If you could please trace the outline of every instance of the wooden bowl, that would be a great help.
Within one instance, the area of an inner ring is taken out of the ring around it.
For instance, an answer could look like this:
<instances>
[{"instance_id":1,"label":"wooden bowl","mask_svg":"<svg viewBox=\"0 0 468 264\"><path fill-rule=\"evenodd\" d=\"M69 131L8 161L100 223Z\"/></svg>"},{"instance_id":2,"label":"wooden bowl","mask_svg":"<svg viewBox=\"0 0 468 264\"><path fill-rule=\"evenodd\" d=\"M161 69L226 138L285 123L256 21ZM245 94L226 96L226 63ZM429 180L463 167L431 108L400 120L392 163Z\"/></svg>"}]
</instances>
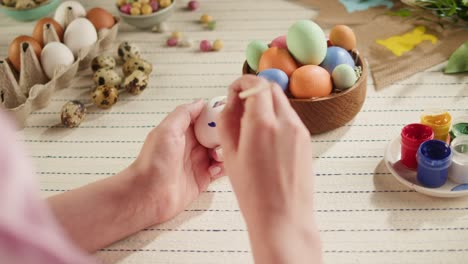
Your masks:
<instances>
[{"instance_id":1,"label":"wooden bowl","mask_svg":"<svg viewBox=\"0 0 468 264\"><path fill-rule=\"evenodd\" d=\"M341 127L353 119L360 111L364 103L366 96L368 70L365 62L361 56L359 55L357 65L362 67L362 74L354 86L342 92L334 93L325 97L310 99L294 99L289 93L288 95L290 103L297 113L311 134L320 134ZM243 67L243 74L255 74L255 72L251 70L246 61Z\"/></svg>"}]
</instances>

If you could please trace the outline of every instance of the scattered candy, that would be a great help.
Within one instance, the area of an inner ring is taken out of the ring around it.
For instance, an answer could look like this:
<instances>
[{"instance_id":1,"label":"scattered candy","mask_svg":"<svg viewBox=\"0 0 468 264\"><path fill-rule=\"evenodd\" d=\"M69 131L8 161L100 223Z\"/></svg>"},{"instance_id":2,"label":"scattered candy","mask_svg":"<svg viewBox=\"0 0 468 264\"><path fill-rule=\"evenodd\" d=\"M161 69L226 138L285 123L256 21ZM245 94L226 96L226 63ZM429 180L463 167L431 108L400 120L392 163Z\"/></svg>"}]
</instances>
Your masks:
<instances>
[{"instance_id":1,"label":"scattered candy","mask_svg":"<svg viewBox=\"0 0 468 264\"><path fill-rule=\"evenodd\" d=\"M78 101L69 101L62 107L61 114L61 121L63 125L69 128L71 128L79 126L84 119L87 111L85 105Z\"/></svg>"},{"instance_id":2,"label":"scattered candy","mask_svg":"<svg viewBox=\"0 0 468 264\"><path fill-rule=\"evenodd\" d=\"M213 20L213 19L210 15L204 14L200 17L200 22L203 24L207 24Z\"/></svg>"},{"instance_id":3,"label":"scattered candy","mask_svg":"<svg viewBox=\"0 0 468 264\"><path fill-rule=\"evenodd\" d=\"M172 47L177 46L178 42L178 40L179 39L175 38L172 37L168 39L167 42L167 46Z\"/></svg>"},{"instance_id":4,"label":"scattered candy","mask_svg":"<svg viewBox=\"0 0 468 264\"><path fill-rule=\"evenodd\" d=\"M191 11L194 11L198 9L199 7L199 2L194 0L190 1L189 1L188 5L188 9Z\"/></svg>"},{"instance_id":5,"label":"scattered candy","mask_svg":"<svg viewBox=\"0 0 468 264\"><path fill-rule=\"evenodd\" d=\"M221 51L219 50L223 49L224 45L224 42L222 40L218 39L214 41L213 44L212 49L215 51Z\"/></svg>"},{"instance_id":6,"label":"scattered candy","mask_svg":"<svg viewBox=\"0 0 468 264\"><path fill-rule=\"evenodd\" d=\"M126 14L135 16L140 15L149 15L162 9L170 6L174 2L171 0L117 0L116 4L121 12Z\"/></svg>"},{"instance_id":7,"label":"scattered candy","mask_svg":"<svg viewBox=\"0 0 468 264\"><path fill-rule=\"evenodd\" d=\"M172 1L170 0L160 0L159 3L159 4L161 8L165 8L169 6L170 4L171 6Z\"/></svg>"},{"instance_id":8,"label":"scattered candy","mask_svg":"<svg viewBox=\"0 0 468 264\"><path fill-rule=\"evenodd\" d=\"M206 26L209 30L214 30L216 27L216 21L213 20L213 21L208 22Z\"/></svg>"},{"instance_id":9,"label":"scattered candy","mask_svg":"<svg viewBox=\"0 0 468 264\"><path fill-rule=\"evenodd\" d=\"M100 108L107 109L111 107L117 102L119 94L118 90L113 86L111 85L100 85L102 86L98 86L92 94L92 99L95 105Z\"/></svg>"},{"instance_id":10,"label":"scattered candy","mask_svg":"<svg viewBox=\"0 0 468 264\"><path fill-rule=\"evenodd\" d=\"M152 30L155 32L162 33L169 31L169 27L167 23L163 22L161 23L160 24L155 26Z\"/></svg>"},{"instance_id":11,"label":"scattered candy","mask_svg":"<svg viewBox=\"0 0 468 264\"><path fill-rule=\"evenodd\" d=\"M186 39L182 39L179 43L179 46L184 47L189 47L193 46L193 41L191 39L185 38Z\"/></svg>"},{"instance_id":12,"label":"scattered candy","mask_svg":"<svg viewBox=\"0 0 468 264\"><path fill-rule=\"evenodd\" d=\"M183 35L183 33L179 31L174 31L173 33L172 31L171 38L175 38L179 40L182 39Z\"/></svg>"},{"instance_id":13,"label":"scattered candy","mask_svg":"<svg viewBox=\"0 0 468 264\"><path fill-rule=\"evenodd\" d=\"M200 43L200 50L204 52L207 52L212 51L212 44L207 40L202 40Z\"/></svg>"}]
</instances>

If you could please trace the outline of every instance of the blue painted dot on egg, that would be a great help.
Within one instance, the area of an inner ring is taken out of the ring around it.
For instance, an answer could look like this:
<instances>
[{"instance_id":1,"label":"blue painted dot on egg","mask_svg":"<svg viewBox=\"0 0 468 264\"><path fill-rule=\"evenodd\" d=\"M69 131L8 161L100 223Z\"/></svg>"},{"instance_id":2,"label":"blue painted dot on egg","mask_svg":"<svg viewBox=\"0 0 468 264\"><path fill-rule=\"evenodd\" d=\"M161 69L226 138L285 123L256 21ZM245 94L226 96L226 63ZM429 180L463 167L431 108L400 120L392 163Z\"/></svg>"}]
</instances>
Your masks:
<instances>
[{"instance_id":1,"label":"blue painted dot on egg","mask_svg":"<svg viewBox=\"0 0 468 264\"><path fill-rule=\"evenodd\" d=\"M282 89L284 91L288 89L289 81L289 79L287 75L284 71L277 69L273 68L271 69L267 69L262 71L257 75L271 82L274 82L278 84Z\"/></svg>"},{"instance_id":2,"label":"blue painted dot on egg","mask_svg":"<svg viewBox=\"0 0 468 264\"><path fill-rule=\"evenodd\" d=\"M468 190L468 184L461 184L451 189L451 191L463 191Z\"/></svg>"},{"instance_id":3,"label":"blue painted dot on egg","mask_svg":"<svg viewBox=\"0 0 468 264\"><path fill-rule=\"evenodd\" d=\"M216 123L215 122L211 122L207 124L209 125L208 126L212 127L216 127Z\"/></svg>"},{"instance_id":4,"label":"blue painted dot on egg","mask_svg":"<svg viewBox=\"0 0 468 264\"><path fill-rule=\"evenodd\" d=\"M333 71L338 65L342 64L346 64L350 66L350 67L354 69L355 65L355 63L352 57L349 52L344 49L340 47L334 46L327 48L327 53L324 61L319 65L324 68L332 75Z\"/></svg>"}]
</instances>

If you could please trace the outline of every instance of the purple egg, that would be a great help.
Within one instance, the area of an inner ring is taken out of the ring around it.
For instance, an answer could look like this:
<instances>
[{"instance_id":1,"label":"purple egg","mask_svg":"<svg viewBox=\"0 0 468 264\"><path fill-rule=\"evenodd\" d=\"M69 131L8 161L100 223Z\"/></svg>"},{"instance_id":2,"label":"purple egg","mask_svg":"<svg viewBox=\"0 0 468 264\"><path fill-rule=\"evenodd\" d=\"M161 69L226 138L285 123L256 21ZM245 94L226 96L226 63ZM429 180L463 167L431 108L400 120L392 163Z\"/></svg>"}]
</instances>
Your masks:
<instances>
[{"instance_id":1,"label":"purple egg","mask_svg":"<svg viewBox=\"0 0 468 264\"><path fill-rule=\"evenodd\" d=\"M120 8L120 11L126 14L130 14L131 8L132 8L131 4L124 4L126 5L122 5Z\"/></svg>"},{"instance_id":2,"label":"purple egg","mask_svg":"<svg viewBox=\"0 0 468 264\"><path fill-rule=\"evenodd\" d=\"M173 47L177 46L178 42L178 40L179 39L175 38L172 37L168 39L167 42L167 46L172 47Z\"/></svg>"},{"instance_id":3,"label":"purple egg","mask_svg":"<svg viewBox=\"0 0 468 264\"><path fill-rule=\"evenodd\" d=\"M270 47L276 47L284 49L287 49L287 45L286 36L284 35L285 36L280 36L276 38L270 43Z\"/></svg>"},{"instance_id":4,"label":"purple egg","mask_svg":"<svg viewBox=\"0 0 468 264\"><path fill-rule=\"evenodd\" d=\"M273 68L271 69L267 69L262 71L257 75L271 82L275 82L276 83L281 87L283 91L287 91L289 83L289 79L287 75L284 71L277 69Z\"/></svg>"},{"instance_id":5,"label":"purple egg","mask_svg":"<svg viewBox=\"0 0 468 264\"><path fill-rule=\"evenodd\" d=\"M159 5L158 1L152 1L151 0L150 5L152 8L153 12L155 12L159 10Z\"/></svg>"},{"instance_id":6,"label":"purple egg","mask_svg":"<svg viewBox=\"0 0 468 264\"><path fill-rule=\"evenodd\" d=\"M200 43L200 50L204 52L207 52L212 51L212 44L207 40L202 40Z\"/></svg>"},{"instance_id":7,"label":"purple egg","mask_svg":"<svg viewBox=\"0 0 468 264\"><path fill-rule=\"evenodd\" d=\"M355 63L349 52L344 49L340 47L333 46L328 48L327 49L327 53L324 61L319 65L324 68L332 75L333 71L335 67L341 64L346 64L353 68L354 70L355 64Z\"/></svg>"}]
</instances>

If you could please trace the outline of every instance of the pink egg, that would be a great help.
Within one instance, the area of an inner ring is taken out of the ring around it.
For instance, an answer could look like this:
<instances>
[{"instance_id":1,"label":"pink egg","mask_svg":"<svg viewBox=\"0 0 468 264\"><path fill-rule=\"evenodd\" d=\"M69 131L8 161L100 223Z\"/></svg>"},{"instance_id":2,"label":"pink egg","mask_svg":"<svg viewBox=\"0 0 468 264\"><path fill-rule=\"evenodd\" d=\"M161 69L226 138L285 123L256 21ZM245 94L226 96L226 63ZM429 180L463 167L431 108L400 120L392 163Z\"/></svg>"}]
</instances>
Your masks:
<instances>
[{"instance_id":1,"label":"pink egg","mask_svg":"<svg viewBox=\"0 0 468 264\"><path fill-rule=\"evenodd\" d=\"M155 12L159 10L159 5L158 1L154 0L150 2L150 5L154 13Z\"/></svg>"},{"instance_id":2,"label":"pink egg","mask_svg":"<svg viewBox=\"0 0 468 264\"><path fill-rule=\"evenodd\" d=\"M188 9L192 11L194 11L198 9L199 7L199 2L194 0L193 0L189 2L188 5Z\"/></svg>"},{"instance_id":3,"label":"pink egg","mask_svg":"<svg viewBox=\"0 0 468 264\"><path fill-rule=\"evenodd\" d=\"M276 38L270 43L270 47L276 47L284 49L288 49L287 48L286 36L284 35L285 36L280 36Z\"/></svg>"},{"instance_id":4,"label":"pink egg","mask_svg":"<svg viewBox=\"0 0 468 264\"><path fill-rule=\"evenodd\" d=\"M207 52L212 51L212 45L210 41L206 40L202 40L200 43L200 50L204 52Z\"/></svg>"},{"instance_id":5,"label":"pink egg","mask_svg":"<svg viewBox=\"0 0 468 264\"><path fill-rule=\"evenodd\" d=\"M168 39L167 42L167 46L172 47L177 46L178 42L178 39L173 37L172 37Z\"/></svg>"},{"instance_id":6,"label":"pink egg","mask_svg":"<svg viewBox=\"0 0 468 264\"><path fill-rule=\"evenodd\" d=\"M131 4L124 4L126 5L122 5L120 8L120 11L126 14L130 14L130 11L132 7Z\"/></svg>"}]
</instances>

